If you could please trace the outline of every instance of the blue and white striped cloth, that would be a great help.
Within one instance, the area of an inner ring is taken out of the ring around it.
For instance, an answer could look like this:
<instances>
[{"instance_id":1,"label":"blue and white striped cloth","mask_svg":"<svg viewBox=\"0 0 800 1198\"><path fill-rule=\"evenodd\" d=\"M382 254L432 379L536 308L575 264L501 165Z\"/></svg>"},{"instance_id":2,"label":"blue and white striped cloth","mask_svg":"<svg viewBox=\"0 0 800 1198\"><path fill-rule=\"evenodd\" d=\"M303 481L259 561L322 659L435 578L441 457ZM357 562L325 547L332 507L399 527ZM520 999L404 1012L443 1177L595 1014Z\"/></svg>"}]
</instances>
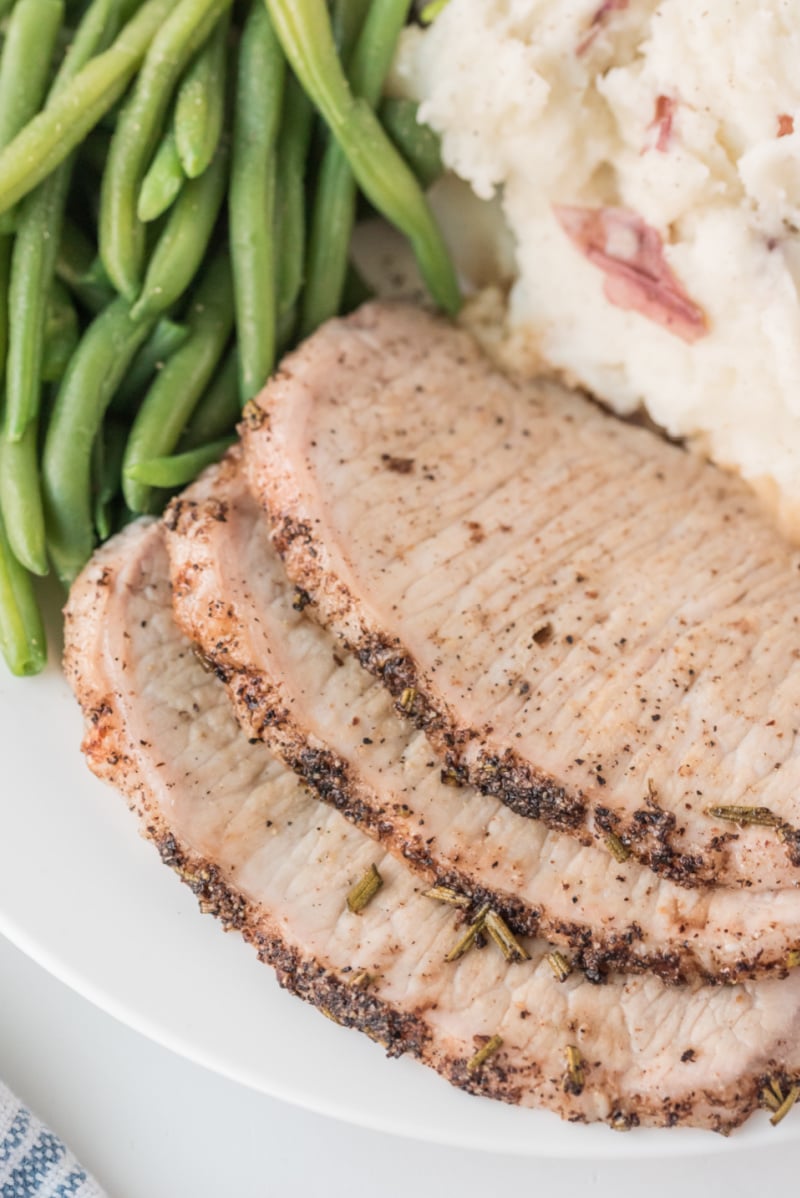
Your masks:
<instances>
[{"instance_id":1,"label":"blue and white striped cloth","mask_svg":"<svg viewBox=\"0 0 800 1198\"><path fill-rule=\"evenodd\" d=\"M0 1198L105 1198L104 1192L79 1164L61 1141L23 1104L0 1081Z\"/></svg>"}]
</instances>

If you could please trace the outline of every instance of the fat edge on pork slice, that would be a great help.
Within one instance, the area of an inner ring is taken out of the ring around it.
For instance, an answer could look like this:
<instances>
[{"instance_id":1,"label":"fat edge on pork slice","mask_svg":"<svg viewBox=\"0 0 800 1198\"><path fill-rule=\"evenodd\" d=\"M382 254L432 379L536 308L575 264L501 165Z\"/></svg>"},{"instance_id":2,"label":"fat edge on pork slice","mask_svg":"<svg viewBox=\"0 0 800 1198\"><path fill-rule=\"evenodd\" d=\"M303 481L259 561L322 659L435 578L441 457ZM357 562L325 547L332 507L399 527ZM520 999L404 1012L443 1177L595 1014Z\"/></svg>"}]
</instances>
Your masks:
<instances>
[{"instance_id":1,"label":"fat edge on pork slice","mask_svg":"<svg viewBox=\"0 0 800 1198\"><path fill-rule=\"evenodd\" d=\"M433 884L452 888L479 903L490 901L517 933L538 936L570 949L573 965L597 981L611 970L649 970L667 981L732 981L787 972L788 955L800 941L800 889L742 894L740 889L687 889L655 876L633 860L617 861L605 853L517 816L494 797L443 783L424 739L394 712L390 695L326 631L305 616L306 600L289 583L269 539L267 524L246 485L238 447L173 501L165 517L176 620L226 686L242 728L263 741L327 801Z\"/></svg>"},{"instance_id":2,"label":"fat edge on pork slice","mask_svg":"<svg viewBox=\"0 0 800 1198\"><path fill-rule=\"evenodd\" d=\"M756 1107L768 1076L784 1087L797 1072L800 977L721 988L668 989L654 977L619 980L597 987L576 976L557 984L536 941L525 942L532 959L508 964L492 945L474 946L455 962L443 962L448 948L463 931L451 909L421 896L411 876L392 858L379 858L385 884L360 915L347 911L346 896L367 862L375 863L375 846L337 814L304 795L299 782L241 736L217 681L206 673L172 623L165 551L158 525L137 524L99 552L74 585L67 609L65 669L87 719L84 746L90 768L122 790L162 857L197 894L201 907L241 933L276 970L281 983L340 1022L366 1031L392 1054L411 1052L460 1087L510 1102L548 1106L571 1120L605 1119L614 1126L691 1124L727 1131ZM490 1041L497 1050L481 1061L478 1054Z\"/></svg>"},{"instance_id":3,"label":"fat edge on pork slice","mask_svg":"<svg viewBox=\"0 0 800 1198\"><path fill-rule=\"evenodd\" d=\"M521 384L494 371L467 334L411 306L373 303L324 326L289 357L246 412L242 427L250 485L271 518L274 540L291 579L314 600L314 612L399 699L398 709L423 728L454 779L499 797L513 809L581 839L616 840L651 869L685 886L722 884L773 890L800 882L800 750L800 556L786 545L742 483L647 431L609 417L583 397L546 383Z\"/></svg>"}]
</instances>

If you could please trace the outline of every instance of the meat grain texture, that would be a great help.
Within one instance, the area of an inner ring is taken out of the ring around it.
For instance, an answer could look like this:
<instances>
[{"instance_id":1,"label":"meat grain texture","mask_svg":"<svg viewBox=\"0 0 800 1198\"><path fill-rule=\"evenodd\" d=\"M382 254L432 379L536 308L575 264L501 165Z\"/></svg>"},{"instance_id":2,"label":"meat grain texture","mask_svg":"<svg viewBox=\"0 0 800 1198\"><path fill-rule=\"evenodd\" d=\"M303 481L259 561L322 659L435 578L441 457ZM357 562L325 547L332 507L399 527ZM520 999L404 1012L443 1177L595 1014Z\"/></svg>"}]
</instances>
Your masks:
<instances>
[{"instance_id":1,"label":"meat grain texture","mask_svg":"<svg viewBox=\"0 0 800 1198\"><path fill-rule=\"evenodd\" d=\"M249 483L273 522L274 540L291 579L314 599L316 614L400 700L398 707L426 730L453 782L466 782L583 843L605 844L611 832L650 869L686 886L718 884L770 891L796 885L800 877L798 710L800 706L800 556L786 545L743 484L648 432L611 419L582 397L545 384L518 384L493 370L467 335L415 308L374 304L324 327L289 358L246 415L243 427ZM764 808L775 826L740 826L707 813L712 806Z\"/></svg>"},{"instance_id":2,"label":"meat grain texture","mask_svg":"<svg viewBox=\"0 0 800 1198\"><path fill-rule=\"evenodd\" d=\"M267 745L329 802L432 884L449 886L501 911L516 931L568 946L573 965L597 980L612 969L649 970L672 982L693 979L733 981L770 972L785 973L788 951L800 942L800 889L743 893L737 888L683 888L630 859L620 862L608 852L516 815L495 796L448 785L425 737L394 711L390 694L310 616L306 597L290 585L269 537L268 525L247 487L239 450L233 450L221 465L208 471L171 504L165 522L173 585L173 606L177 621L227 687L242 727Z\"/></svg>"},{"instance_id":3,"label":"meat grain texture","mask_svg":"<svg viewBox=\"0 0 800 1198\"><path fill-rule=\"evenodd\" d=\"M766 1075L778 1075L783 1085L799 1068L800 978L719 988L667 988L653 976L616 980L598 988L577 974L557 984L537 941L525 942L532 959L508 965L492 944L471 950L453 964L443 962L459 933L454 910L420 895L419 885L394 858L376 854L376 845L338 815L307 796L298 780L239 732L219 682L204 670L172 621L166 556L159 524L139 522L100 551L74 585L67 611L65 668L87 719L84 746L91 769L123 790L163 857L197 893L201 906L250 940L285 985L341 1022L368 1032L392 1053L410 1052L468 1090L517 1103L548 1106L571 1119L603 1119L617 1126L690 1124L727 1130L754 1109ZM347 891L372 863L379 866L385 885L360 916L346 910ZM489 1036L501 1035L502 1048L472 1071L467 1064ZM571 1045L579 1050L583 1079L565 1077L565 1049Z\"/></svg>"}]
</instances>

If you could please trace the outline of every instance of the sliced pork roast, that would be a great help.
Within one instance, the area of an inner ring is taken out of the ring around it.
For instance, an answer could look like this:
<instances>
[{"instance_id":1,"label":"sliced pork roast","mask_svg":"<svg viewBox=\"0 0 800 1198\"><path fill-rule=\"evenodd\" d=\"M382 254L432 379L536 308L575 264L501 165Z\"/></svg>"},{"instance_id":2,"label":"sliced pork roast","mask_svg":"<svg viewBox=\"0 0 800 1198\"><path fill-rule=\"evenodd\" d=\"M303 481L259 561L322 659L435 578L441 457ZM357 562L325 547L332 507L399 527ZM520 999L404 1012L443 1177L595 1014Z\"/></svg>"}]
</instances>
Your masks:
<instances>
[{"instance_id":1,"label":"sliced pork roast","mask_svg":"<svg viewBox=\"0 0 800 1198\"><path fill-rule=\"evenodd\" d=\"M290 585L269 539L267 524L246 485L238 449L174 501L165 518L173 581L173 606L179 624L226 683L240 721L249 733L262 739L327 800L433 883L453 887L500 910L515 930L568 945L578 966L595 978L611 969L650 969L672 982L695 976L726 981L786 969L789 952L800 943L800 888L742 894L741 889L687 889L655 876L632 859L623 860L514 814L494 796L447 785L424 737L395 714L390 694L328 633L302 614L303 596Z\"/></svg>"},{"instance_id":2,"label":"sliced pork roast","mask_svg":"<svg viewBox=\"0 0 800 1198\"><path fill-rule=\"evenodd\" d=\"M455 781L465 781L561 831L625 848L655 871L687 886L715 883L770 890L800 883L800 556L781 539L742 484L649 432L611 418L580 396L542 384L519 385L494 370L466 334L416 308L371 304L345 319L329 322L293 354L246 414L244 433L251 486L270 515L276 543L292 580L314 600L316 613L392 691L401 710L425 729Z\"/></svg>"},{"instance_id":3,"label":"sliced pork roast","mask_svg":"<svg viewBox=\"0 0 800 1198\"><path fill-rule=\"evenodd\" d=\"M67 610L65 669L86 716L85 750L91 769L123 790L163 857L197 893L201 907L244 935L277 970L281 983L346 1025L362 1028L394 1054L411 1052L463 1088L516 1103L547 1106L572 1119L605 1120L617 1126L690 1124L727 1130L757 1105L768 1076L783 1094L800 1067L800 976L727 987L668 988L652 975L595 986L575 971L559 984L537 940L514 942L512 952L530 958L508 962L490 936L467 934L476 915L424 896L413 876L337 813L307 796L300 781L245 738L232 716L223 687L201 664L172 622L166 555L160 525L139 522L100 551L75 583ZM347 897L375 865L384 884L358 914L348 909ZM508 949L509 939L495 919L493 929ZM464 952L455 960L445 960L459 942Z\"/></svg>"}]
</instances>

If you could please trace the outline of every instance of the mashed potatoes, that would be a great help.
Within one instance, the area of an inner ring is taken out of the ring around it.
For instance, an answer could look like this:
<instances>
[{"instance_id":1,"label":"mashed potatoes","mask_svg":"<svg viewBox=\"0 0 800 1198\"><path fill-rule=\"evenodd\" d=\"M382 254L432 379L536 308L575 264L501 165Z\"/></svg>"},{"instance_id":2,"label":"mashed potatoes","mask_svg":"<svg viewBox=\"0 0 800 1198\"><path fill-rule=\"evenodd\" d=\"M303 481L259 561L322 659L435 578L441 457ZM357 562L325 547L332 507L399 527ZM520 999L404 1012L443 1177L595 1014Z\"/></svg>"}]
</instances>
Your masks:
<instances>
[{"instance_id":1,"label":"mashed potatoes","mask_svg":"<svg viewBox=\"0 0 800 1198\"><path fill-rule=\"evenodd\" d=\"M409 29L396 65L394 84L422 101L421 117L442 134L445 163L484 199L497 195L516 243L515 277L505 316L504 353L522 370L555 369L626 414L642 405L671 435L691 438L719 462L736 469L774 500L785 522L800 523L800 0L465 0L452 0L428 31Z\"/></svg>"}]
</instances>

